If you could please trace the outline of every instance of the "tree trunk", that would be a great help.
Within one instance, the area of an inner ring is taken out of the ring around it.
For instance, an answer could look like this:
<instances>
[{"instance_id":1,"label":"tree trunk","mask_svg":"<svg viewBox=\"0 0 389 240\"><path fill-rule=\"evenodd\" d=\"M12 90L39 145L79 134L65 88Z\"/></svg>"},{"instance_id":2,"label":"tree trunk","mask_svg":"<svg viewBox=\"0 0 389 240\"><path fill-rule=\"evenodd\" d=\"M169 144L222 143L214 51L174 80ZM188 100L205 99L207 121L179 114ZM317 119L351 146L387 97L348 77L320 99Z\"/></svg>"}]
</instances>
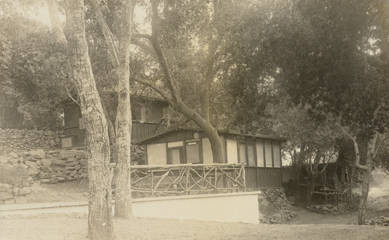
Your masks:
<instances>
[{"instance_id":1,"label":"tree trunk","mask_svg":"<svg viewBox=\"0 0 389 240\"><path fill-rule=\"evenodd\" d=\"M316 181L316 177L312 176L311 177L311 181L309 185L309 188L307 192L307 197L306 201L307 205L310 205L312 202L312 198L313 194L316 184L315 185Z\"/></svg>"},{"instance_id":2,"label":"tree trunk","mask_svg":"<svg viewBox=\"0 0 389 240\"><path fill-rule=\"evenodd\" d=\"M224 145L222 140L218 134L216 129L212 127L207 131L206 132L207 135L210 141L213 157L214 162L218 163L222 163L226 162L225 149Z\"/></svg>"},{"instance_id":3,"label":"tree trunk","mask_svg":"<svg viewBox=\"0 0 389 240\"><path fill-rule=\"evenodd\" d=\"M155 87L151 87L155 90L168 101L171 107L182 114L189 119L193 120L205 133L208 137L210 141L213 154L213 162L221 163L226 161L224 150L223 143L216 129L209 120L209 91L206 95L203 103L202 104L202 113L200 114L188 106L182 101L179 90L176 85L178 85L172 76L167 62L159 42L160 22L159 24L160 19L158 16L158 7L159 1L151 1L152 17L151 25L152 27L152 35L146 38L151 41L156 56L162 71L165 76L165 80L170 93L171 97L166 94L165 91L161 91ZM207 74L208 78L207 79L209 85L212 80L211 74L213 68L209 68ZM153 85L147 84L148 87ZM213 57L213 52L211 50L212 55Z\"/></svg>"},{"instance_id":4,"label":"tree trunk","mask_svg":"<svg viewBox=\"0 0 389 240\"><path fill-rule=\"evenodd\" d=\"M209 139L211 146L213 157L213 161L217 163L222 163L226 162L225 150L224 145L220 137L216 128L208 121L195 111L191 109L181 100L177 100L176 102L170 103L173 108L180 112L189 119L192 119L205 133Z\"/></svg>"},{"instance_id":5,"label":"tree trunk","mask_svg":"<svg viewBox=\"0 0 389 240\"><path fill-rule=\"evenodd\" d=\"M375 157L376 148L377 134L375 134L373 138L369 140L366 152L366 162L363 169L363 177L361 187L361 196L359 205L358 218L358 224L360 225L365 224L366 220L366 213L368 196L369 192L370 182L371 173L373 161Z\"/></svg>"},{"instance_id":6,"label":"tree trunk","mask_svg":"<svg viewBox=\"0 0 389 240\"><path fill-rule=\"evenodd\" d=\"M95 82L88 53L88 48L85 35L84 4L83 0L67 0L65 4L67 25L69 30L67 36L67 40L71 67L73 75L73 79L80 98L80 105L83 118L87 122L86 128L88 135L88 180L89 178L88 232L89 238L93 240L109 240L113 238L112 210L111 201L111 175L109 167L110 160L109 141L107 123Z\"/></svg>"},{"instance_id":7,"label":"tree trunk","mask_svg":"<svg viewBox=\"0 0 389 240\"><path fill-rule=\"evenodd\" d=\"M363 178L361 188L361 195L358 212L358 224L361 225L365 224L366 220L366 212L368 195L369 191L370 175L370 171L366 170L364 170L363 173Z\"/></svg>"},{"instance_id":8,"label":"tree trunk","mask_svg":"<svg viewBox=\"0 0 389 240\"><path fill-rule=\"evenodd\" d=\"M115 199L115 216L127 218L131 215L130 169L131 139L131 135L132 121L130 99L130 85L129 80L130 74L129 69L129 65L131 30L132 12L133 8L131 0L121 2L120 11L116 12L119 17L119 34L118 38L119 42L118 53L119 64L118 69L118 102L116 122L116 140L118 157L117 160L117 169Z\"/></svg>"}]
</instances>

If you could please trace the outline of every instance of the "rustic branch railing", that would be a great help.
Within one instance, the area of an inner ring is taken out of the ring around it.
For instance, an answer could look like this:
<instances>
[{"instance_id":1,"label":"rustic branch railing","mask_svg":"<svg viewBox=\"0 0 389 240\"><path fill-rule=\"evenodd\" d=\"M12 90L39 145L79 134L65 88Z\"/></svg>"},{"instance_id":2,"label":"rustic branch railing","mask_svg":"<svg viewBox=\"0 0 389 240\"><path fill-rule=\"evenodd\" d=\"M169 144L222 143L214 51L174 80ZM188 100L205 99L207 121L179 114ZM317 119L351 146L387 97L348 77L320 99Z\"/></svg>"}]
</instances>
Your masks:
<instances>
[{"instance_id":1,"label":"rustic branch railing","mask_svg":"<svg viewBox=\"0 0 389 240\"><path fill-rule=\"evenodd\" d=\"M162 196L175 195L196 194L207 193L230 192L245 191L246 187L245 172L244 165L240 164L179 164L175 165L167 165L151 166L145 165L131 166L131 189L133 197L145 197Z\"/></svg>"}]
</instances>

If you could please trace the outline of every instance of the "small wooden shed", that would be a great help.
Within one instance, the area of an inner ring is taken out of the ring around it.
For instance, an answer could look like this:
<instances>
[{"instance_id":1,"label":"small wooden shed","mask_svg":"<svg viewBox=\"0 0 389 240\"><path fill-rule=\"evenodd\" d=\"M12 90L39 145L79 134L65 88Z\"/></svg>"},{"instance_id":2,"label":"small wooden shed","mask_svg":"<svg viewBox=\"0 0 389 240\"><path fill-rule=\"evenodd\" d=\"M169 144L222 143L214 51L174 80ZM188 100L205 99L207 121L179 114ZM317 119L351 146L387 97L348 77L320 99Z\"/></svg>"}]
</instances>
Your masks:
<instances>
[{"instance_id":1,"label":"small wooden shed","mask_svg":"<svg viewBox=\"0 0 389 240\"><path fill-rule=\"evenodd\" d=\"M246 184L248 189L257 189L265 187L280 187L282 183L282 174L281 145L284 140L278 137L265 135L257 135L241 134L222 130L218 130L219 134L224 142L226 156L225 163L244 163L246 172ZM147 153L147 165L192 164L214 164L210 141L202 131L198 129L184 128L177 128L168 130L143 140L139 143L146 145Z\"/></svg>"}]
</instances>

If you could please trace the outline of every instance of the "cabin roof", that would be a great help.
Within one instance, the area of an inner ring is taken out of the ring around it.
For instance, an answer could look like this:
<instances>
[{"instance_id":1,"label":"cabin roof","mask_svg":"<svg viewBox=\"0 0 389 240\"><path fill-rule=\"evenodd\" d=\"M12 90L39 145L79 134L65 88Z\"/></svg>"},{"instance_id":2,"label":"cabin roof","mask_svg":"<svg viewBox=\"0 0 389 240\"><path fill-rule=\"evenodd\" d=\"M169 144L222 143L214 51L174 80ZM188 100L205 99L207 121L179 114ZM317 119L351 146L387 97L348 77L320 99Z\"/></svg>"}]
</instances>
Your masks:
<instances>
[{"instance_id":1,"label":"cabin roof","mask_svg":"<svg viewBox=\"0 0 389 240\"><path fill-rule=\"evenodd\" d=\"M151 143L160 138L166 135L177 132L204 132L204 131L198 128L180 127L174 127L176 128L171 128L159 133L144 139L138 142L138 144L147 144ZM260 134L245 134L230 130L221 129L217 129L219 134L224 136L228 135L233 136L238 136L251 138L260 139L266 139L280 141L286 141L286 139L277 136Z\"/></svg>"}]
</instances>

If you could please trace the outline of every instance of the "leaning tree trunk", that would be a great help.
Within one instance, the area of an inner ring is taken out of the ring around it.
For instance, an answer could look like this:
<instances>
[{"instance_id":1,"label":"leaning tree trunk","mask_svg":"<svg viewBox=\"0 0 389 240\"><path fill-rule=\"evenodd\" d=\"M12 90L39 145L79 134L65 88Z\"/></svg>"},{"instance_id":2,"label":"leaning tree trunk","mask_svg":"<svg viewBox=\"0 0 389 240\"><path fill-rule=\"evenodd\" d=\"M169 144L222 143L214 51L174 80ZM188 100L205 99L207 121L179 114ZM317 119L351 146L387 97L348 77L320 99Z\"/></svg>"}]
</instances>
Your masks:
<instances>
[{"instance_id":1,"label":"leaning tree trunk","mask_svg":"<svg viewBox=\"0 0 389 240\"><path fill-rule=\"evenodd\" d=\"M67 0L66 3L67 38L68 48L73 77L78 94L80 98L80 104L82 115L86 123L86 128L88 135L88 151L89 149L88 162L89 195L88 234L90 239L95 240L109 240L113 238L112 210L111 203L111 176L109 166L110 159L109 140L107 123L97 89L92 71L85 34L84 5L83 0Z\"/></svg>"},{"instance_id":2,"label":"leaning tree trunk","mask_svg":"<svg viewBox=\"0 0 389 240\"><path fill-rule=\"evenodd\" d=\"M131 215L130 168L131 140L131 135L132 121L130 101L130 88L129 79L130 75L129 66L130 42L131 36L131 28L132 12L133 8L131 0L129 0L122 3L120 15L119 41L118 56L119 63L118 70L118 102L116 122L116 140L118 156L116 170L115 209L115 216L127 218Z\"/></svg>"},{"instance_id":3,"label":"leaning tree trunk","mask_svg":"<svg viewBox=\"0 0 389 240\"><path fill-rule=\"evenodd\" d=\"M175 102L171 106L179 112L180 112L189 119L192 119L205 133L209 139L211 146L213 157L213 161L219 163L226 162L225 150L223 142L221 138L218 133L217 129L212 125L210 121L208 121L195 111L191 109L180 99Z\"/></svg>"},{"instance_id":4,"label":"leaning tree trunk","mask_svg":"<svg viewBox=\"0 0 389 240\"><path fill-rule=\"evenodd\" d=\"M226 162L225 149L223 142L217 131L213 126L205 131L210 141L213 157L214 162L221 163Z\"/></svg>"}]
</instances>

